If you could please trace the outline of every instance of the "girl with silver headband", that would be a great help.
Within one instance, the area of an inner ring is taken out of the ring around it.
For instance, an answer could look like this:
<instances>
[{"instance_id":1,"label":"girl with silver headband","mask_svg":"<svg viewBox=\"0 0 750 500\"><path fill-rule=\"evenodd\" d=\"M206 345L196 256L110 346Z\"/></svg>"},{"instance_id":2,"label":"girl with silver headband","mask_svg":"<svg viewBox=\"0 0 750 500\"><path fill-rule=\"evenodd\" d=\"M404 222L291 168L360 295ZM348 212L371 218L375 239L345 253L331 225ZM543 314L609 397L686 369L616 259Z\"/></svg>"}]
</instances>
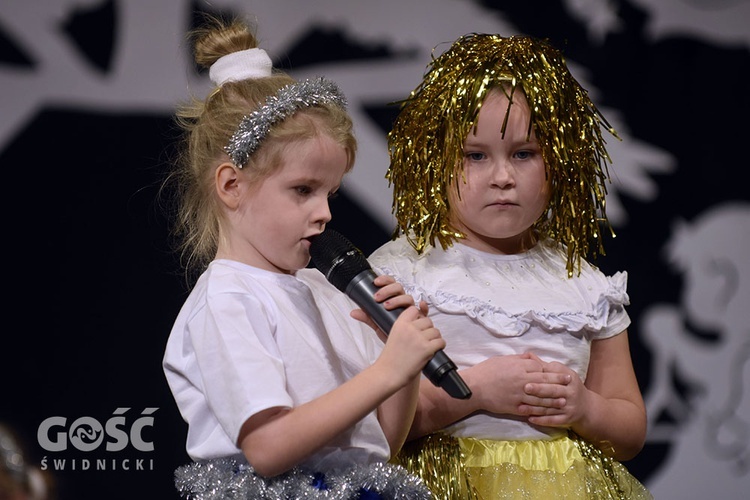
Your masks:
<instances>
[{"instance_id":1,"label":"girl with silver headband","mask_svg":"<svg viewBox=\"0 0 750 500\"><path fill-rule=\"evenodd\" d=\"M299 82L275 69L245 23L212 21L194 34L196 62L207 67L216 88L205 101L196 100L180 109L177 116L185 131L185 154L172 177L178 197L175 225L187 271L200 273L171 330L163 362L166 377L181 414L188 424L187 451L194 462L175 471L176 486L184 497L197 500L222 499L357 498L418 499L431 497L421 480L387 461L403 444L415 409L421 368L445 343L426 315L391 277L379 276L376 299L388 309L404 307L384 345L368 327L377 328L369 317L314 269L307 269L311 240L322 232L331 218L329 200L353 165L356 145L344 97L334 83L321 78Z\"/></svg>"},{"instance_id":2,"label":"girl with silver headband","mask_svg":"<svg viewBox=\"0 0 750 500\"><path fill-rule=\"evenodd\" d=\"M634 457L644 445L646 430L645 408L631 361L626 328L629 324L625 272L607 276L585 260L590 249L602 252L601 228L608 229L605 206L608 155L600 128L611 129L579 83L571 75L560 52L541 39L472 34L462 37L430 64L422 82L403 103L389 138L391 163L387 176L394 188L393 210L398 223L394 240L374 252L369 261L382 272L396 277L410 295L430 305L430 316L447 341L449 354L474 395L468 400L449 399L424 381L410 439L396 460L424 478L436 497L443 499L556 498L651 498L646 488L619 462Z\"/></svg>"}]
</instances>

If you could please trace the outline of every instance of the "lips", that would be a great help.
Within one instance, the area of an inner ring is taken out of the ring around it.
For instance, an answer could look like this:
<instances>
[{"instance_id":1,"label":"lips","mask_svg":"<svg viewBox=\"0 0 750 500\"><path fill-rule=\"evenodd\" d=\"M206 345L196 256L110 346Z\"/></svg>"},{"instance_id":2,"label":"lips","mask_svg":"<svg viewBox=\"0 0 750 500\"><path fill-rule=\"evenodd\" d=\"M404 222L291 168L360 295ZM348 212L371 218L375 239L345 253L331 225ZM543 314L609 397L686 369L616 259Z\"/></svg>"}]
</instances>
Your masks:
<instances>
[{"instance_id":1,"label":"lips","mask_svg":"<svg viewBox=\"0 0 750 500\"><path fill-rule=\"evenodd\" d=\"M312 243L313 239L319 235L321 233L318 233L305 237L302 238L302 241L307 242L307 246L309 249L309 247Z\"/></svg>"}]
</instances>

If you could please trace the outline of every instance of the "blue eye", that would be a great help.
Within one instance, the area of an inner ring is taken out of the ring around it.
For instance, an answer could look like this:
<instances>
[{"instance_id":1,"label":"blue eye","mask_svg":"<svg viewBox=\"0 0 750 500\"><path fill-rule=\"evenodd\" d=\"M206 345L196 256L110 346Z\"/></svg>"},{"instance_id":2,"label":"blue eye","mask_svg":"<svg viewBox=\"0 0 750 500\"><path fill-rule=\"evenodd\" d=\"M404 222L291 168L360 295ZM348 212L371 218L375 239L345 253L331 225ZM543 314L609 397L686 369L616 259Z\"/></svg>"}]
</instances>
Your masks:
<instances>
[{"instance_id":1,"label":"blue eye","mask_svg":"<svg viewBox=\"0 0 750 500\"><path fill-rule=\"evenodd\" d=\"M486 154L479 152L470 152L465 154L465 158L469 160L470 161L480 161L486 158Z\"/></svg>"},{"instance_id":2,"label":"blue eye","mask_svg":"<svg viewBox=\"0 0 750 500\"><path fill-rule=\"evenodd\" d=\"M303 185L301 186L297 186L294 188L298 194L302 195L306 195L311 194L312 190L309 186Z\"/></svg>"},{"instance_id":3,"label":"blue eye","mask_svg":"<svg viewBox=\"0 0 750 500\"><path fill-rule=\"evenodd\" d=\"M522 160L526 160L534 158L536 154L536 151L532 150L523 150L516 152L514 156L519 159Z\"/></svg>"}]
</instances>

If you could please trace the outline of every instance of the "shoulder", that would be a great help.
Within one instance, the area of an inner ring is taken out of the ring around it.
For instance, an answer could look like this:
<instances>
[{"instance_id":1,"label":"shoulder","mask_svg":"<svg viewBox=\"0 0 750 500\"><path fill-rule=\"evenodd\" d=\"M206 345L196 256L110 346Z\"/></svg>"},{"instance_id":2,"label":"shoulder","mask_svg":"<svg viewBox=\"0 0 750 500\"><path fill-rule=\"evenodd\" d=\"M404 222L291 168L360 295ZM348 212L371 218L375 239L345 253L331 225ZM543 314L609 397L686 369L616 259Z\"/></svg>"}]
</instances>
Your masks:
<instances>
[{"instance_id":1,"label":"shoulder","mask_svg":"<svg viewBox=\"0 0 750 500\"><path fill-rule=\"evenodd\" d=\"M269 336L278 322L278 301L270 291L273 287L262 285L262 275L254 276L253 268L238 263L214 261L199 278L174 323L170 337L170 344L179 345L191 345L193 350L214 349L220 345L239 345L265 335Z\"/></svg>"},{"instance_id":2,"label":"shoulder","mask_svg":"<svg viewBox=\"0 0 750 500\"><path fill-rule=\"evenodd\" d=\"M409 242L405 235L403 235L386 243L374 251L368 258L371 264L376 265L379 263L384 263L403 260L412 261L419 257L414 247Z\"/></svg>"},{"instance_id":3,"label":"shoulder","mask_svg":"<svg viewBox=\"0 0 750 500\"><path fill-rule=\"evenodd\" d=\"M424 273L426 267L430 265L434 257L434 247L427 245L422 253L418 253L404 234L396 239L388 242L373 252L367 259L375 269L382 274L388 274L395 277L400 281L411 281L413 276Z\"/></svg>"},{"instance_id":4,"label":"shoulder","mask_svg":"<svg viewBox=\"0 0 750 500\"><path fill-rule=\"evenodd\" d=\"M587 260L582 259L578 268L574 268L572 275L568 275L566 251L565 247L556 246L550 242L538 244L529 255L534 274L538 277L540 286L547 288L569 290L598 301L602 296L623 304L628 302L626 293L627 285L627 273L623 271L610 275L605 274L602 270Z\"/></svg>"},{"instance_id":5,"label":"shoulder","mask_svg":"<svg viewBox=\"0 0 750 500\"><path fill-rule=\"evenodd\" d=\"M325 304L341 310L349 311L357 307L345 293L341 291L331 284L319 270L310 268L307 268L296 271L295 275L296 279L298 280L309 288L315 301L319 304Z\"/></svg>"},{"instance_id":6,"label":"shoulder","mask_svg":"<svg viewBox=\"0 0 750 500\"><path fill-rule=\"evenodd\" d=\"M195 309L202 308L214 316L239 319L244 317L264 318L274 324L281 311L293 309L300 296L304 294L305 285L297 280L295 276L268 271L237 262L226 260L219 260L211 263L206 271L200 278L191 295Z\"/></svg>"},{"instance_id":7,"label":"shoulder","mask_svg":"<svg viewBox=\"0 0 750 500\"><path fill-rule=\"evenodd\" d=\"M320 293L325 295L334 294L334 293L338 294L342 293L336 289L325 277L319 270L312 268L305 268L297 271L295 274L296 279L308 286L314 293Z\"/></svg>"}]
</instances>

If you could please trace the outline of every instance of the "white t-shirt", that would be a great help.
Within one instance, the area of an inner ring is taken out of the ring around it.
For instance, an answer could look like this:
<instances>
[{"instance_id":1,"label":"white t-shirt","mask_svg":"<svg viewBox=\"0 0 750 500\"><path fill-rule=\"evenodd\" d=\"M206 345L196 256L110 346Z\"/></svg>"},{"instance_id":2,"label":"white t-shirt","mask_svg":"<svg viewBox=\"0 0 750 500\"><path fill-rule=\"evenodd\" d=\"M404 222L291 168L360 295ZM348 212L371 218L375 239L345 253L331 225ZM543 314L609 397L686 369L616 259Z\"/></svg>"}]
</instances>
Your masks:
<instances>
[{"instance_id":1,"label":"white t-shirt","mask_svg":"<svg viewBox=\"0 0 750 500\"><path fill-rule=\"evenodd\" d=\"M236 444L242 424L254 414L272 407L295 407L331 391L373 362L382 349L382 343L371 329L350 317L349 312L357 307L348 297L329 284L318 270L302 269L293 276L270 272L229 260L215 260L198 280L176 319L167 344L163 364L167 380L183 417L188 424L187 453L195 460L243 455ZM353 428L341 435L300 465L321 471L355 462L362 464L388 460L390 450L374 410Z\"/></svg>"},{"instance_id":2,"label":"white t-shirt","mask_svg":"<svg viewBox=\"0 0 750 500\"><path fill-rule=\"evenodd\" d=\"M540 243L526 253L511 255L488 254L457 242L445 251L430 246L419 256L403 236L377 249L368 260L380 272L394 276L417 301L424 300L431 306L429 315L447 343L445 352L456 364L459 370L475 365L492 356L532 352L545 361L558 361L577 372L585 381L589 362L591 341L616 335L624 331L631 322L624 307L629 301L626 291L627 276L624 272L608 277L584 261L580 274L568 279L565 255ZM499 440L544 439L562 434L563 430L535 427L513 417L479 413L460 421L447 428L446 432L457 436Z\"/></svg>"}]
</instances>

